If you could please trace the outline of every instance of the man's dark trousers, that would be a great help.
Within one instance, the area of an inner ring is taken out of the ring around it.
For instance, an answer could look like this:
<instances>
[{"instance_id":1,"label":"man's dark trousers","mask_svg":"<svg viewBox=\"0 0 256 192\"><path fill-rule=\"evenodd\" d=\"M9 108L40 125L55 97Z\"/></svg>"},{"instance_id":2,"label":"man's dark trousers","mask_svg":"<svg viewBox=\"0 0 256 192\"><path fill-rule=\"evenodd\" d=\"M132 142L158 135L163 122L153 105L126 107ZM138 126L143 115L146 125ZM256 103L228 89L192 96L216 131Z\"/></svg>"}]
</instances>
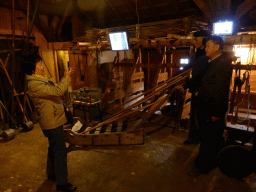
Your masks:
<instances>
[{"instance_id":1,"label":"man's dark trousers","mask_svg":"<svg viewBox=\"0 0 256 192\"><path fill-rule=\"evenodd\" d=\"M221 148L222 143L223 139L222 136L225 126L224 122L224 118L221 119L214 122L211 120L211 116L206 114L200 114L199 117L199 134L201 143L199 151L199 154L195 161L195 163L196 167L200 169L203 173L207 173L208 172L216 166L217 160L217 156Z\"/></svg>"},{"instance_id":2,"label":"man's dark trousers","mask_svg":"<svg viewBox=\"0 0 256 192\"><path fill-rule=\"evenodd\" d=\"M198 116L197 106L196 99L197 101L197 96L195 96L195 93L192 93L191 98L190 115L190 125L188 135L188 140L194 142L192 141L196 142L199 141L199 133Z\"/></svg>"},{"instance_id":3,"label":"man's dark trousers","mask_svg":"<svg viewBox=\"0 0 256 192\"><path fill-rule=\"evenodd\" d=\"M65 143L65 139L64 135L63 126L61 126L56 128L48 130L43 130L44 135L48 138L49 142L48 154L47 165L47 176L52 178L56 178L56 180L57 184L62 185L68 184L67 183L67 152Z\"/></svg>"}]
</instances>

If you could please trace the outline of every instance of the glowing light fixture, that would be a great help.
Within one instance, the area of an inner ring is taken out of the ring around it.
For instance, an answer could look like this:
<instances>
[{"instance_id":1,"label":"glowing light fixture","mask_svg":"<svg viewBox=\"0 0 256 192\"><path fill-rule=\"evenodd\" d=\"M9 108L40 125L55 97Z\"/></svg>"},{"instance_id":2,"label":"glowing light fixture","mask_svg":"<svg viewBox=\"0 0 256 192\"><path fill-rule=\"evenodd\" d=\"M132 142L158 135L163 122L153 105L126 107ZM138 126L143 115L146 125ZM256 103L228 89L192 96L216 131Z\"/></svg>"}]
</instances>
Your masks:
<instances>
[{"instance_id":1,"label":"glowing light fixture","mask_svg":"<svg viewBox=\"0 0 256 192\"><path fill-rule=\"evenodd\" d=\"M236 56L240 58L241 64L253 64L255 62L256 54L256 49L255 47L251 47L248 45L236 45L234 46L235 56Z\"/></svg>"},{"instance_id":2,"label":"glowing light fixture","mask_svg":"<svg viewBox=\"0 0 256 192\"><path fill-rule=\"evenodd\" d=\"M87 42L78 42L78 45L81 46L88 46L92 44L88 42Z\"/></svg>"},{"instance_id":3,"label":"glowing light fixture","mask_svg":"<svg viewBox=\"0 0 256 192\"><path fill-rule=\"evenodd\" d=\"M181 58L180 60L180 64L188 64L189 63L189 59L187 58Z\"/></svg>"}]
</instances>

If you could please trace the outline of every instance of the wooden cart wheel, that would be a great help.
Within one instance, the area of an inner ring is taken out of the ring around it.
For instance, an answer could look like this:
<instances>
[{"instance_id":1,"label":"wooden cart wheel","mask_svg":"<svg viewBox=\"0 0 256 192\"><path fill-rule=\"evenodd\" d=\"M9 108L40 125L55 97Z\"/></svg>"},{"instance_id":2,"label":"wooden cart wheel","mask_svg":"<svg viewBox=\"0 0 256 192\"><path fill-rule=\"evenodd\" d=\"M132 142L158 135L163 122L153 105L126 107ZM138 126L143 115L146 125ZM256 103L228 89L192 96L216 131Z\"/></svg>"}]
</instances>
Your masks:
<instances>
[{"instance_id":1,"label":"wooden cart wheel","mask_svg":"<svg viewBox=\"0 0 256 192\"><path fill-rule=\"evenodd\" d=\"M226 147L221 150L218 156L218 162L219 167L223 174L237 179L241 179L248 176L254 171L253 166L254 166L253 161L253 159L250 152L246 147L237 145L231 145Z\"/></svg>"}]
</instances>

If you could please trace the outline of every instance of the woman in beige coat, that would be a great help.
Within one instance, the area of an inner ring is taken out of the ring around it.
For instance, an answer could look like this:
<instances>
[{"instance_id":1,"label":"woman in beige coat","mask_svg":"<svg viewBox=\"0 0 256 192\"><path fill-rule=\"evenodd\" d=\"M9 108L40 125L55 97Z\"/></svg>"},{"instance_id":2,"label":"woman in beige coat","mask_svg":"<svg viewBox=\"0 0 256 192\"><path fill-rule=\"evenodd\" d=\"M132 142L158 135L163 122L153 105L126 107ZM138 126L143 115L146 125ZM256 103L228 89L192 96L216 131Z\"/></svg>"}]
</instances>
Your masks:
<instances>
[{"instance_id":1,"label":"woman in beige coat","mask_svg":"<svg viewBox=\"0 0 256 192\"><path fill-rule=\"evenodd\" d=\"M71 69L66 70L64 76L61 80L59 84L54 83L48 80L45 76L45 70L44 66L41 61L41 58L38 53L38 48L31 46L31 48L30 55L22 55L22 61L23 59L22 65L27 67L24 67L27 74L28 86L28 92L34 106L39 116L39 123L45 136L49 139L49 143L47 165L47 178L56 181L57 185L57 190L66 191L72 191L76 190L76 186L68 183L67 162L67 154L64 135L63 129L63 125L67 122L65 115L64 108L62 103L61 96L64 94L68 87L70 82Z\"/></svg>"}]
</instances>

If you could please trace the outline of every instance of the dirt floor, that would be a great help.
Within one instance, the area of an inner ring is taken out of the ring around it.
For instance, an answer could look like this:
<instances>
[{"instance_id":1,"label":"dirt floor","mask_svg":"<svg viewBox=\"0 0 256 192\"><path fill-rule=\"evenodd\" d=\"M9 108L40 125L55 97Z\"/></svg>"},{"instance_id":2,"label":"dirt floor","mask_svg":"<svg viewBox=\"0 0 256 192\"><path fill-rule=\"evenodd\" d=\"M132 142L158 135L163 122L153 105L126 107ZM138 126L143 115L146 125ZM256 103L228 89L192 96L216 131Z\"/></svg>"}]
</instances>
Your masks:
<instances>
[{"instance_id":1,"label":"dirt floor","mask_svg":"<svg viewBox=\"0 0 256 192\"><path fill-rule=\"evenodd\" d=\"M243 180L237 180L222 174L217 167L207 175L202 174L196 178L188 176L187 172L191 167L199 149L199 145L192 145L186 146L182 144L187 135L185 131L178 130L173 133L173 129L154 125L146 125L145 129L152 133L145 136L145 140L143 145L113 146L87 147L83 150L72 151L68 153L68 163L69 181L76 186L78 192L94 191L101 192L168 192L255 192L254 179L256 178L254 173ZM0 140L1 151L0 160L1 164L0 179L0 192L22 192L45 191L47 192L56 191L56 187L54 182L46 179L46 161L48 144L47 137L46 139L37 123L32 131L26 132L21 132L12 140L7 142Z\"/></svg>"}]
</instances>

